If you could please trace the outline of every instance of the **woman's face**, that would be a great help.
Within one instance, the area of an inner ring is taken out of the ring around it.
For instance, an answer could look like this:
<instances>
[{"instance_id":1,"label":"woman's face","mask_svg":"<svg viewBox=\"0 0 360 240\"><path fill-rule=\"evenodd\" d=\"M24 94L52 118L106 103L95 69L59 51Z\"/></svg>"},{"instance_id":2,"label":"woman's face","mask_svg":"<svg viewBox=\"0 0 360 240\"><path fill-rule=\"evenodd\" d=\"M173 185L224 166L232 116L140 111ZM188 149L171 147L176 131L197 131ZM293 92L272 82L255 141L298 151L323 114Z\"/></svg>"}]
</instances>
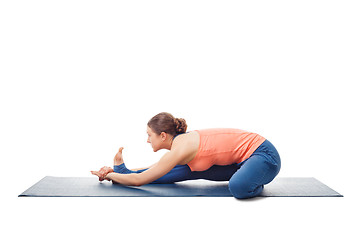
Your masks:
<instances>
[{"instance_id":1,"label":"woman's face","mask_svg":"<svg viewBox=\"0 0 360 240\"><path fill-rule=\"evenodd\" d=\"M161 149L161 146L163 142L162 139L161 135L159 135L152 131L153 130L149 127L147 127L147 131L148 137L147 142L151 144L152 147L154 152L156 152Z\"/></svg>"}]
</instances>

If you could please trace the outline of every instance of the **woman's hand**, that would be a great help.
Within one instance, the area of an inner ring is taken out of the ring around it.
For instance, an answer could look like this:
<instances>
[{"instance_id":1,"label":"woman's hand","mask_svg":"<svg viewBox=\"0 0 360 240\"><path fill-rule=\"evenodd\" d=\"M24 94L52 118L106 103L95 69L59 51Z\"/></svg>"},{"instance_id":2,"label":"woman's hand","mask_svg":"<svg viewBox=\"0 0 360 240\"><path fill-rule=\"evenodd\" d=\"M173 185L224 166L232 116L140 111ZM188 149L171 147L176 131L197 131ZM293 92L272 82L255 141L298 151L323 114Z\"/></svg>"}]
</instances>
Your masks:
<instances>
[{"instance_id":1,"label":"woman's hand","mask_svg":"<svg viewBox=\"0 0 360 240\"><path fill-rule=\"evenodd\" d=\"M113 169L111 167L103 166L105 167L102 167L99 171L102 175L103 173L104 178L108 173L113 172Z\"/></svg>"},{"instance_id":2,"label":"woman's hand","mask_svg":"<svg viewBox=\"0 0 360 240\"><path fill-rule=\"evenodd\" d=\"M91 171L92 174L97 176L99 177L99 181L103 181L106 180L110 181L110 179L105 177L107 176L106 175L112 172L114 172L112 168L104 166L98 171ZM114 158L114 165L121 165L124 161L123 162L123 157L122 152L124 148L122 147L120 147Z\"/></svg>"},{"instance_id":3,"label":"woman's hand","mask_svg":"<svg viewBox=\"0 0 360 240\"><path fill-rule=\"evenodd\" d=\"M110 167L105 166L103 167L98 171L91 171L92 174L97 176L99 177L99 181L108 180L108 181L110 180L106 178L106 175L111 172L113 172L113 169Z\"/></svg>"}]
</instances>

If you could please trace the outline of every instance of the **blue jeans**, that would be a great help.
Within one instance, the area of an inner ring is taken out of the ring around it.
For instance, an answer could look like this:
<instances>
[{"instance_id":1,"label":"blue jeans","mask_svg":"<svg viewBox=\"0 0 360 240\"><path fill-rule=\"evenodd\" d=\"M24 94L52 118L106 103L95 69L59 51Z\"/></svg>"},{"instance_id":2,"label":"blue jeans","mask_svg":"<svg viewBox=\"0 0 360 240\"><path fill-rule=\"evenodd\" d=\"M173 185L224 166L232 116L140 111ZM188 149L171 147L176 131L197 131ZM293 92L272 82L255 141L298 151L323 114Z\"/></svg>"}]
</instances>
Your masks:
<instances>
[{"instance_id":1,"label":"blue jeans","mask_svg":"<svg viewBox=\"0 0 360 240\"><path fill-rule=\"evenodd\" d=\"M223 166L215 165L204 171L191 171L188 165L177 165L172 170L162 177L151 183L173 183L187 180L204 179L214 181L229 181L229 189L235 198L244 199L258 196L262 192L264 185L270 183L280 171L281 163L280 157L274 146L267 140L264 141L248 159L238 164L234 164ZM123 164L114 166L114 172L123 174L136 173L140 173L148 169L137 170L139 171L133 171L126 168L125 164Z\"/></svg>"},{"instance_id":2,"label":"blue jeans","mask_svg":"<svg viewBox=\"0 0 360 240\"><path fill-rule=\"evenodd\" d=\"M240 167L229 180L229 189L233 196L240 199L254 197L258 196L263 191L264 185L269 183L276 177L280 170L281 166L281 162L280 157L275 147L267 139L264 143L259 146L256 150L249 158L244 161L240 163Z\"/></svg>"}]
</instances>

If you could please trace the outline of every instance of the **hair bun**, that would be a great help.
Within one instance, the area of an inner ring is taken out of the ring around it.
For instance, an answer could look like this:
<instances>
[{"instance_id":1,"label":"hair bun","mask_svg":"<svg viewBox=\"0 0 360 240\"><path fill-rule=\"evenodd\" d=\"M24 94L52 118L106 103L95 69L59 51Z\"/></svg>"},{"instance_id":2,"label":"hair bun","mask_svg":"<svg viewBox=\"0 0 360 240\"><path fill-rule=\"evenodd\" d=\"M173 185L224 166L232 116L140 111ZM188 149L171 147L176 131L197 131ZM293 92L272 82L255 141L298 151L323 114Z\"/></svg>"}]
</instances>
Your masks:
<instances>
[{"instance_id":1,"label":"hair bun","mask_svg":"<svg viewBox=\"0 0 360 240\"><path fill-rule=\"evenodd\" d=\"M175 122L176 132L178 134L185 133L187 129L187 124L185 119L181 118L175 118Z\"/></svg>"},{"instance_id":2,"label":"hair bun","mask_svg":"<svg viewBox=\"0 0 360 240\"><path fill-rule=\"evenodd\" d=\"M161 112L150 119L147 125L150 128L158 135L159 135L163 132L170 134L174 136L178 134L185 133L187 128L187 125L185 119L181 118L175 118L172 114L165 112Z\"/></svg>"}]
</instances>

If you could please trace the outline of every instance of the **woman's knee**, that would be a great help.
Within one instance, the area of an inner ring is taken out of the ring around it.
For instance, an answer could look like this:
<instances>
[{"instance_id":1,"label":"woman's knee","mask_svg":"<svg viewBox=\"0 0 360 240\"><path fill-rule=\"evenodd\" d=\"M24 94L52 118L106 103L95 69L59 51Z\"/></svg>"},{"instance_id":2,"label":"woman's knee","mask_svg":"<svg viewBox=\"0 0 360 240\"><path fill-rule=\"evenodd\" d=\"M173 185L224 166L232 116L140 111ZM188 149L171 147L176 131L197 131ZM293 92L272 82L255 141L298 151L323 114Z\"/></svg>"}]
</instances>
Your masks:
<instances>
[{"instance_id":1,"label":"woman's knee","mask_svg":"<svg viewBox=\"0 0 360 240\"><path fill-rule=\"evenodd\" d=\"M230 179L229 184L229 189L231 193L235 198L242 199L250 198L258 196L262 191L263 189L263 185L253 185L248 182L244 181L238 181L235 179Z\"/></svg>"}]
</instances>

